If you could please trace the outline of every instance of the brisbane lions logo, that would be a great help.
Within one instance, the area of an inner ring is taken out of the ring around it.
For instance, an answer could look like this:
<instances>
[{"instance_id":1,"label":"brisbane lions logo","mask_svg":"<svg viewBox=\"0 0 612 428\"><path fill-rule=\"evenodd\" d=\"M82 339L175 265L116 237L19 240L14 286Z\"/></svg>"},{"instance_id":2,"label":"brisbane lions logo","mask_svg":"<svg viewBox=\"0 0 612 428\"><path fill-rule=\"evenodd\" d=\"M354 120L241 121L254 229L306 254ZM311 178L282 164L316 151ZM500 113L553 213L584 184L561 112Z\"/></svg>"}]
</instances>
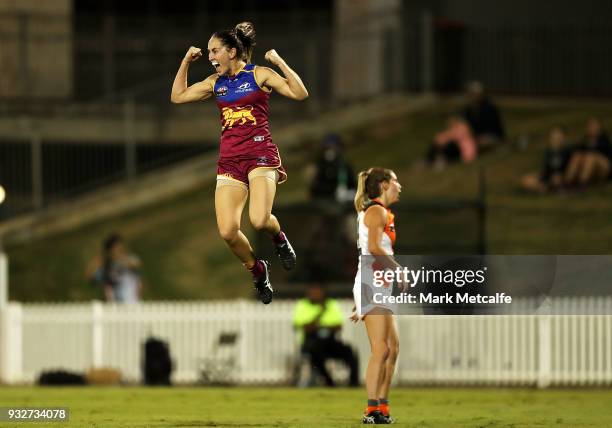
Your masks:
<instances>
[{"instance_id":1,"label":"brisbane lions logo","mask_svg":"<svg viewBox=\"0 0 612 428\"><path fill-rule=\"evenodd\" d=\"M222 130L231 129L238 121L238 125L245 125L248 121L253 125L257 124L256 118L252 114L253 107L249 105L242 108L238 108L235 110L230 107L226 107L222 108L222 113L223 121Z\"/></svg>"}]
</instances>

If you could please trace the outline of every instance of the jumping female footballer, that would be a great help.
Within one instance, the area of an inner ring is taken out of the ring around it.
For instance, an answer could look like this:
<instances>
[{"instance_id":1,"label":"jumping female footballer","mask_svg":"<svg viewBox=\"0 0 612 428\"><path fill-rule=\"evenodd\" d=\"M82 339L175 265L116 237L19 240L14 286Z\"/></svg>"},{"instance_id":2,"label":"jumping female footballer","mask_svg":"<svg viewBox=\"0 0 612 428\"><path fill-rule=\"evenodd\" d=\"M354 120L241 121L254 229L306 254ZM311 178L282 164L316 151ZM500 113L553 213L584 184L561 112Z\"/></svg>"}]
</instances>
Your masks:
<instances>
[{"instance_id":1,"label":"jumping female footballer","mask_svg":"<svg viewBox=\"0 0 612 428\"><path fill-rule=\"evenodd\" d=\"M208 58L216 72L202 81L189 86L187 80L189 65L203 56L200 48L190 47L180 65L172 87L171 102L176 103L186 103L199 101L215 96L220 111L221 127L220 151L218 160L215 205L218 230L230 249L252 274L255 288L263 304L271 303L273 290L270 284L268 271L269 262L256 258L249 242L240 229L241 216L250 190L249 215L251 223L256 230L263 230L270 234L283 267L288 270L294 268L296 261L295 253L275 216L271 213L277 185L285 181L288 176L282 166L278 148L272 141L268 125L268 102L272 89L293 100L303 100L308 97L308 93L300 78L273 49L266 52L265 59L280 68L283 77L270 68L255 65L250 63L255 41L255 27L247 21L237 25L234 29L215 32L208 42Z\"/></svg>"}]
</instances>

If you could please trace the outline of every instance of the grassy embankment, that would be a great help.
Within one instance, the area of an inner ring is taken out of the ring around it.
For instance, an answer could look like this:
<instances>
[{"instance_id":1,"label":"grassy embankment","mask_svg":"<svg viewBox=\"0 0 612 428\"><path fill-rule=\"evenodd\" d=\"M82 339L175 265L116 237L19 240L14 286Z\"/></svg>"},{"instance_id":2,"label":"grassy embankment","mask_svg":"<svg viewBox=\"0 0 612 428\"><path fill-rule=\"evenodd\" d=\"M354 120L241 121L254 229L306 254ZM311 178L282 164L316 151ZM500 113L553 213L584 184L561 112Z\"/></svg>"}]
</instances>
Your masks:
<instances>
[{"instance_id":1,"label":"grassy embankment","mask_svg":"<svg viewBox=\"0 0 612 428\"><path fill-rule=\"evenodd\" d=\"M419 200L431 201L457 198L475 198L477 193L477 176L481 165L486 169L488 195L487 248L492 254L606 254L612 251L612 186L608 185L580 193L544 196L526 195L518 190L517 181L521 174L538 169L549 126L559 123L567 126L574 141L582 134L586 118L592 114L612 119L612 106L601 102L567 102L505 101L502 105L511 144L487 155L473 165L451 167L441 172L428 171L415 167L433 133L443 125L447 115L456 109L456 105L446 103L435 108L406 116L392 117L379 125L346 133L347 156L358 171L374 164L394 168L404 186L402 201ZM245 297L251 295L246 276L216 233L213 200L213 183L206 187L151 207L48 239L7 248L11 261L11 298L23 301L87 300L101 297L100 290L84 282L83 272L88 261L98 250L100 240L111 231L119 231L125 235L133 250L142 257L144 263L143 276L146 286L145 299L192 299ZM308 187L302 170L316 150L317 142L305 142L299 150L284 158L291 179L279 189L277 203L306 200ZM523 151L513 145L519 135L529 136L530 144ZM427 217L414 219L427 229ZM245 216L243 223L248 234L252 233Z\"/></svg>"}]
</instances>

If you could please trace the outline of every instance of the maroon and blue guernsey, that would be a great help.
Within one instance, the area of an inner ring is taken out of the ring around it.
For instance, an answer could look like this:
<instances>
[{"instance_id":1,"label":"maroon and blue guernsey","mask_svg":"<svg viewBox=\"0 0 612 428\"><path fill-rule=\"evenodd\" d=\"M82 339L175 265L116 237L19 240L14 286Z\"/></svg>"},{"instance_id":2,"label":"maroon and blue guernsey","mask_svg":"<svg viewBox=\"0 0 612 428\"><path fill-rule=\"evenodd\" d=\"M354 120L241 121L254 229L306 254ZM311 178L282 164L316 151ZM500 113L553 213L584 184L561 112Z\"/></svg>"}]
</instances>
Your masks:
<instances>
[{"instance_id":1,"label":"maroon and blue guernsey","mask_svg":"<svg viewBox=\"0 0 612 428\"><path fill-rule=\"evenodd\" d=\"M218 174L226 177L235 179L248 184L248 172L257 167L278 168L281 175L279 182L285 181L286 175L282 169L280 158L277 147L273 144L268 124L269 100L270 92L257 84L255 77L255 65L247 64L234 76L219 76L214 84L214 92L220 112L221 126L221 138Z\"/></svg>"}]
</instances>

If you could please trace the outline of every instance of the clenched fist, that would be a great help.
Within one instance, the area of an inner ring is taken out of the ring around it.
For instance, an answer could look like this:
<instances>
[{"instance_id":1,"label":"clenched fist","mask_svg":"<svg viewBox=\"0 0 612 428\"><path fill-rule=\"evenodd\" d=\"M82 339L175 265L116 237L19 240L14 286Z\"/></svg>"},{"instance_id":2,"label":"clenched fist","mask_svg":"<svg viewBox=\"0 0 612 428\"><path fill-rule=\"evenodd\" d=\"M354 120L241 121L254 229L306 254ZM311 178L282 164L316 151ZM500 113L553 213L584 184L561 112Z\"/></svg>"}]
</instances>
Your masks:
<instances>
[{"instance_id":1,"label":"clenched fist","mask_svg":"<svg viewBox=\"0 0 612 428\"><path fill-rule=\"evenodd\" d=\"M272 50L267 51L265 55L265 59L274 65L279 65L284 61L276 51L275 49L270 49Z\"/></svg>"},{"instance_id":2,"label":"clenched fist","mask_svg":"<svg viewBox=\"0 0 612 428\"><path fill-rule=\"evenodd\" d=\"M197 60L201 57L202 57L202 50L199 48L192 46L191 46L187 52L185 56L184 61L189 62L187 63L193 62Z\"/></svg>"}]
</instances>

